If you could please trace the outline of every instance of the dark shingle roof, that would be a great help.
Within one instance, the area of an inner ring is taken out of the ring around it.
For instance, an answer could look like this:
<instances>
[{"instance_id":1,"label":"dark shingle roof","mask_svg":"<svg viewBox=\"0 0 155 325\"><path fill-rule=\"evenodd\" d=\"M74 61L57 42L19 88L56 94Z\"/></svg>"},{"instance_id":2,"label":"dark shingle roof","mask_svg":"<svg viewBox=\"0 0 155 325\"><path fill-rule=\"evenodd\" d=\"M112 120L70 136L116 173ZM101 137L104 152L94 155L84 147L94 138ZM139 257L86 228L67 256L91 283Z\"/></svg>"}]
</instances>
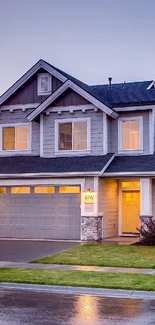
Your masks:
<instances>
[{"instance_id":1,"label":"dark shingle roof","mask_svg":"<svg viewBox=\"0 0 155 325\"><path fill-rule=\"evenodd\" d=\"M114 154L108 154L103 156L92 156L70 157L66 157L46 158L42 158L38 156L28 156L6 157L0 157L0 174L10 174L43 173L53 173L86 172L100 172L104 167L112 156Z\"/></svg>"},{"instance_id":2,"label":"dark shingle roof","mask_svg":"<svg viewBox=\"0 0 155 325\"><path fill-rule=\"evenodd\" d=\"M90 94L96 98L104 104L111 108L123 107L128 106L137 105L148 105L155 104L155 88L149 89L150 90L147 89L153 80L148 81L128 82L113 84L112 85L111 89L109 89L109 85L107 84L90 86L86 84L54 66L51 65L53 68L66 77L82 88Z\"/></svg>"},{"instance_id":3,"label":"dark shingle roof","mask_svg":"<svg viewBox=\"0 0 155 325\"><path fill-rule=\"evenodd\" d=\"M97 85L91 86L92 90L93 90L94 94L96 94L101 101L105 101L104 100L105 97L109 104L109 107L113 108L126 106L139 105L148 105L155 104L155 88L149 89L146 88L151 84L152 80L149 81L134 82L124 83L112 84L112 86L110 90L108 85Z\"/></svg>"},{"instance_id":4,"label":"dark shingle roof","mask_svg":"<svg viewBox=\"0 0 155 325\"><path fill-rule=\"evenodd\" d=\"M114 158L114 159L105 172L108 173L126 172L124 173L132 172L150 172L155 171L155 154L151 155L147 155L131 156L119 156Z\"/></svg>"}]
</instances>

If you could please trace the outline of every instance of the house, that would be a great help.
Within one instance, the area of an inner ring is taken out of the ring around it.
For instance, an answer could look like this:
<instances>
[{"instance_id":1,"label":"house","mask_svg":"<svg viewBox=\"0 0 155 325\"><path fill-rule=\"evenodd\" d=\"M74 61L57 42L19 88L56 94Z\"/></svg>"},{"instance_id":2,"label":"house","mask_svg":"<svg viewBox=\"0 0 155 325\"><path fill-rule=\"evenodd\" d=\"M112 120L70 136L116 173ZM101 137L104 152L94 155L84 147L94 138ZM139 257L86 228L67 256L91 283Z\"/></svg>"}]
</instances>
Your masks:
<instances>
[{"instance_id":1,"label":"house","mask_svg":"<svg viewBox=\"0 0 155 325\"><path fill-rule=\"evenodd\" d=\"M97 240L110 237L132 235L136 233L141 221L155 215L155 174L154 135L155 85L153 81L113 84L110 77L108 85L99 85L89 86L48 63L40 60L0 97L0 238L22 238L80 240Z\"/></svg>"}]
</instances>

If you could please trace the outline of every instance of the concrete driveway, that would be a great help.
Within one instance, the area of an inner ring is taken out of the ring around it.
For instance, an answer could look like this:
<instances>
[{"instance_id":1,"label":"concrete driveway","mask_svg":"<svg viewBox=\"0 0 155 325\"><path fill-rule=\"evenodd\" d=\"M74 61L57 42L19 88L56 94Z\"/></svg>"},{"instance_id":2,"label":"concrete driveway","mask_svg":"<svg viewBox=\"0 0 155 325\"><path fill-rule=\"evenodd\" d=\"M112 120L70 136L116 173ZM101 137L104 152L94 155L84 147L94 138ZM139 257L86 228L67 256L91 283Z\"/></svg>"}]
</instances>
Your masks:
<instances>
[{"instance_id":1,"label":"concrete driveway","mask_svg":"<svg viewBox=\"0 0 155 325\"><path fill-rule=\"evenodd\" d=\"M52 241L42 241L20 240L0 240L0 261L25 262L26 262L49 255L55 254L55 253L70 249L80 245L80 243L74 242Z\"/></svg>"}]
</instances>

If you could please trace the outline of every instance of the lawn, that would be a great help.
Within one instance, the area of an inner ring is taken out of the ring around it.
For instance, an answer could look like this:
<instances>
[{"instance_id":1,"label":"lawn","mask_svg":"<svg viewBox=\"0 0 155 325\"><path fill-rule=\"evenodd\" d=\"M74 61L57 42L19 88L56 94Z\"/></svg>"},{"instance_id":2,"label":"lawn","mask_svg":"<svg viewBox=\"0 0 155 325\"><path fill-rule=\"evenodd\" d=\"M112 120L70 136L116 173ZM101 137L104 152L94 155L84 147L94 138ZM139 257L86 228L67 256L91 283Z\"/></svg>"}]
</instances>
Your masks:
<instances>
[{"instance_id":1,"label":"lawn","mask_svg":"<svg viewBox=\"0 0 155 325\"><path fill-rule=\"evenodd\" d=\"M9 269L5 268L0 270L0 282L24 283L31 284L37 284L73 286L88 287L104 288L123 289L127 289L155 291L155 276L153 275L128 274L124 273L117 273L89 272L83 271L72 271L52 270L30 269Z\"/></svg>"},{"instance_id":2,"label":"lawn","mask_svg":"<svg viewBox=\"0 0 155 325\"><path fill-rule=\"evenodd\" d=\"M59 264L78 265L87 265L117 267L127 267L132 268L130 267L145 268L155 268L155 246L150 247L148 246L118 245L100 244L86 244L75 248L50 256L40 259L31 262L36 263Z\"/></svg>"}]
</instances>

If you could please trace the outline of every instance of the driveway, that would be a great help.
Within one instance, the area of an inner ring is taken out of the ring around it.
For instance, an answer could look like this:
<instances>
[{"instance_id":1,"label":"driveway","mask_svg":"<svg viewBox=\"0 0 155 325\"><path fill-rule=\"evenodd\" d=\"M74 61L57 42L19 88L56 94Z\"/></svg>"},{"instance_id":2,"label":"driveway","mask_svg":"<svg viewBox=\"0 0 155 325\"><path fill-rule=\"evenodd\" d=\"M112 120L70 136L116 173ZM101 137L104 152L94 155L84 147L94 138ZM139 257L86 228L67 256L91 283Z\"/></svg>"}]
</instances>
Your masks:
<instances>
[{"instance_id":1,"label":"driveway","mask_svg":"<svg viewBox=\"0 0 155 325\"><path fill-rule=\"evenodd\" d=\"M105 324L108 325L151 325L155 324L155 305L154 301L147 301L124 299L115 299L91 296L92 295L81 295L57 294L44 292L9 290L0 289L0 325L22 325L26 324L37 325L101 325Z\"/></svg>"},{"instance_id":2,"label":"driveway","mask_svg":"<svg viewBox=\"0 0 155 325\"><path fill-rule=\"evenodd\" d=\"M39 258L54 254L80 245L80 244L76 242L50 241L43 241L11 240L0 240L0 261L25 262L26 262Z\"/></svg>"}]
</instances>

